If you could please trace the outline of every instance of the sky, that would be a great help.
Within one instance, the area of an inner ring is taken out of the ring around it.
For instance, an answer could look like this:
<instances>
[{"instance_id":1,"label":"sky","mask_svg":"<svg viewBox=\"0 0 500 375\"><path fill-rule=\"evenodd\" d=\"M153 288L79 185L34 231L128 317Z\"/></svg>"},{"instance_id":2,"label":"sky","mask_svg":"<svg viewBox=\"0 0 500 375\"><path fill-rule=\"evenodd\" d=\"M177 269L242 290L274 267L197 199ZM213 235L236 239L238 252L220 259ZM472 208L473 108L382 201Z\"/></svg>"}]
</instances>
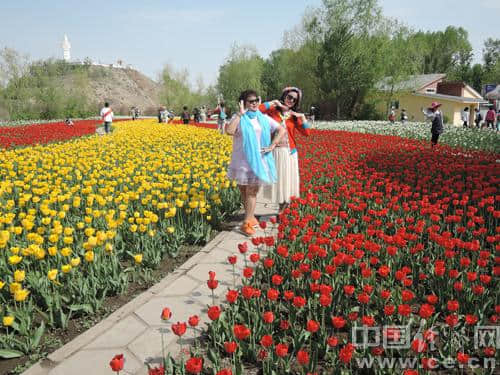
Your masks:
<instances>
[{"instance_id":1,"label":"sky","mask_svg":"<svg viewBox=\"0 0 500 375\"><path fill-rule=\"evenodd\" d=\"M282 45L283 33L299 23L306 8L321 5L321 0L287 0L283 1L255 0L246 2L239 0L109 0L105 2L94 0L0 0L0 48L9 47L28 55L31 59L62 58L61 44L64 34L68 35L71 46L71 58L82 60L87 57L105 63L113 63L120 59L155 80L166 63L170 64L176 69L188 69L192 83L202 76L205 85L216 83L219 66L224 63L233 44L253 44L264 58ZM500 0L379 0L385 16L395 18L416 30L432 31L443 30L449 25L462 26L469 32L469 39L474 49L474 62L480 62L483 42L489 37L500 38Z\"/></svg>"}]
</instances>

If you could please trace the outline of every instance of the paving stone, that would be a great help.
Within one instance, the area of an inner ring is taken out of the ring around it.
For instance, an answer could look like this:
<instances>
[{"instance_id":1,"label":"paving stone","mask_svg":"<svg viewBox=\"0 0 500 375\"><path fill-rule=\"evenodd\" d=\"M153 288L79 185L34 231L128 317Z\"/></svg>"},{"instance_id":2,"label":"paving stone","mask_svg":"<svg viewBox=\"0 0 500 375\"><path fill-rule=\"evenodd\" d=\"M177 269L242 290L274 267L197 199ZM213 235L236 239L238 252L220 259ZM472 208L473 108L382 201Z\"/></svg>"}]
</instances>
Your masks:
<instances>
[{"instance_id":1,"label":"paving stone","mask_svg":"<svg viewBox=\"0 0 500 375\"><path fill-rule=\"evenodd\" d=\"M220 281L232 281L232 266L229 264L207 263L203 263L197 265L190 270L187 274L191 277L195 278L205 283L208 279L208 272L213 270L216 274L216 278Z\"/></svg>"},{"instance_id":2,"label":"paving stone","mask_svg":"<svg viewBox=\"0 0 500 375\"><path fill-rule=\"evenodd\" d=\"M159 296L152 299L136 311L135 314L151 327L160 326L166 323L161 320L161 313L164 307L168 307L172 313L172 317L170 321L176 322L179 321L187 321L190 316L196 313L196 311L200 306L194 306L197 302L193 300L190 296Z\"/></svg>"},{"instance_id":3,"label":"paving stone","mask_svg":"<svg viewBox=\"0 0 500 375\"><path fill-rule=\"evenodd\" d=\"M161 357L162 349L162 335L158 328L150 328L128 345L127 349L129 350L143 363L154 358ZM171 332L170 328L166 325L161 329L163 333L164 344L165 348L173 341L178 338Z\"/></svg>"},{"instance_id":4,"label":"paving stone","mask_svg":"<svg viewBox=\"0 0 500 375\"><path fill-rule=\"evenodd\" d=\"M108 348L115 348L124 347L148 328L147 325L133 315L129 315L124 319L116 324L90 344L85 347L85 349Z\"/></svg>"},{"instance_id":5,"label":"paving stone","mask_svg":"<svg viewBox=\"0 0 500 375\"><path fill-rule=\"evenodd\" d=\"M134 373L140 369L142 364L131 352L125 349L115 350L117 349L102 349L100 350L83 350L79 351L74 355L63 362L49 372L49 375L105 375L110 375L112 372L109 363L116 354L123 354L125 358L124 371L121 373Z\"/></svg>"},{"instance_id":6,"label":"paving stone","mask_svg":"<svg viewBox=\"0 0 500 375\"><path fill-rule=\"evenodd\" d=\"M190 277L183 275L174 281L167 287L158 293L159 296L174 296L185 295L189 293L194 289L201 285L201 281L195 280Z\"/></svg>"}]
</instances>

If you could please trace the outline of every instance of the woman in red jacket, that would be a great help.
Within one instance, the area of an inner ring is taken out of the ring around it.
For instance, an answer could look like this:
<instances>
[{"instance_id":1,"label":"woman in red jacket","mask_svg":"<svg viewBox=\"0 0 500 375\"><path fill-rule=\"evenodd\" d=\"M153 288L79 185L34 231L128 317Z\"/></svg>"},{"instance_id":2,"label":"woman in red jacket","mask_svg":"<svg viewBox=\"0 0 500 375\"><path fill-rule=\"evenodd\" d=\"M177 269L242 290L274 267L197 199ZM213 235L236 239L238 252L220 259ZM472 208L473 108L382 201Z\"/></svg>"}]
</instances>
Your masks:
<instances>
[{"instance_id":1,"label":"woman in red jacket","mask_svg":"<svg viewBox=\"0 0 500 375\"><path fill-rule=\"evenodd\" d=\"M290 201L291 197L300 197L300 183L298 157L296 145L296 138L298 133L308 136L310 133L310 127L304 114L298 112L302 96L302 92L299 88L293 87L286 87L283 91L280 100L262 103L259 110L272 118L279 123L286 129L288 136L283 138L272 152L275 159L277 172L277 183L272 185L266 186L263 190L264 197L280 205L280 210Z\"/></svg>"}]
</instances>

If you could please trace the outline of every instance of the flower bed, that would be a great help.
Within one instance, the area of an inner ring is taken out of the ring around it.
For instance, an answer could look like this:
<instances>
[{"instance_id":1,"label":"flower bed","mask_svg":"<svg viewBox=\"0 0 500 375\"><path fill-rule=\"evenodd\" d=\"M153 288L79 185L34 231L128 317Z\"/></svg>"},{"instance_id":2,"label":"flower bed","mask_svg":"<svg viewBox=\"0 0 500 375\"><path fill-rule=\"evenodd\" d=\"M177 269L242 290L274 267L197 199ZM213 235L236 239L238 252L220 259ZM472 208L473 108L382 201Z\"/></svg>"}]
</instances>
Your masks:
<instances>
[{"instance_id":1,"label":"flower bed","mask_svg":"<svg viewBox=\"0 0 500 375\"><path fill-rule=\"evenodd\" d=\"M409 122L403 124L399 122L392 124L386 121L346 121L324 122L316 122L316 129L333 130L338 130L373 134L390 135L414 139L425 140L430 142L430 124L423 123ZM479 130L475 128L471 129L452 125L445 125L445 132L440 137L439 142L452 146L468 149L490 151L500 153L500 133L492 130L486 129Z\"/></svg>"},{"instance_id":2,"label":"flower bed","mask_svg":"<svg viewBox=\"0 0 500 375\"><path fill-rule=\"evenodd\" d=\"M36 351L46 326L66 328L70 318L95 313L106 296L124 292L129 280L139 280L159 264L164 256L175 256L181 243L204 243L212 230L226 215L239 207L238 194L226 177L226 167L230 157L231 140L211 130L158 124L151 120L118 123L115 133L104 137L93 137L55 144L0 151L0 316L3 324L0 337L0 357L9 358Z\"/></svg>"},{"instance_id":3,"label":"flower bed","mask_svg":"<svg viewBox=\"0 0 500 375\"><path fill-rule=\"evenodd\" d=\"M227 292L225 306L210 306L208 313L210 320L204 349L192 348L190 359L165 358L164 367L150 373L229 374L243 374L246 368L260 369L263 374L311 374L402 373L412 375L441 370L457 373L463 368L468 371L475 366L494 368L498 355L495 340L474 341L475 329L488 325L495 335L499 328L498 279L500 275L499 179L500 167L496 162L498 155L473 151L468 158L449 147L429 148L427 144L397 137L314 130L312 136L301 141L300 154L303 198L295 200L280 214L276 245L271 236L252 239L251 243L240 244L228 262L245 262L244 287ZM391 369L380 367L383 358L395 361ZM207 287L217 287L215 274L210 274Z\"/></svg>"}]
</instances>

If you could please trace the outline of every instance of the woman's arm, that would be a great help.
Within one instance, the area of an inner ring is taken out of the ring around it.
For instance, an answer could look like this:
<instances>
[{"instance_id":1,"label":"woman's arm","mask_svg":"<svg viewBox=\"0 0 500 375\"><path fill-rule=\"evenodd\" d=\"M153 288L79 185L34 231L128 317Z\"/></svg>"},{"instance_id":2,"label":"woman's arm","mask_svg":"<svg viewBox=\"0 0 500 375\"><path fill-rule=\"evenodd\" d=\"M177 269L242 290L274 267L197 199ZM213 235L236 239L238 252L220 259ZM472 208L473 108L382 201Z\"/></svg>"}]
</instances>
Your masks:
<instances>
[{"instance_id":1,"label":"woman's arm","mask_svg":"<svg viewBox=\"0 0 500 375\"><path fill-rule=\"evenodd\" d=\"M244 115L247 110L244 107L244 105L243 101L240 101L239 106L239 110L227 124L226 122L225 128L225 132L229 135L234 135L241 120L241 116Z\"/></svg>"},{"instance_id":2,"label":"woman's arm","mask_svg":"<svg viewBox=\"0 0 500 375\"><path fill-rule=\"evenodd\" d=\"M310 134L310 130L311 126L308 124L306 116L302 113L298 113L291 111L291 114L297 118L297 122L294 122L296 126L295 127L299 132L305 136L309 136Z\"/></svg>"},{"instance_id":3,"label":"woman's arm","mask_svg":"<svg viewBox=\"0 0 500 375\"><path fill-rule=\"evenodd\" d=\"M238 126L240 122L241 118L241 117L240 113L236 113L233 117L225 126L225 130L226 134L231 135L231 136L235 134Z\"/></svg>"}]
</instances>

